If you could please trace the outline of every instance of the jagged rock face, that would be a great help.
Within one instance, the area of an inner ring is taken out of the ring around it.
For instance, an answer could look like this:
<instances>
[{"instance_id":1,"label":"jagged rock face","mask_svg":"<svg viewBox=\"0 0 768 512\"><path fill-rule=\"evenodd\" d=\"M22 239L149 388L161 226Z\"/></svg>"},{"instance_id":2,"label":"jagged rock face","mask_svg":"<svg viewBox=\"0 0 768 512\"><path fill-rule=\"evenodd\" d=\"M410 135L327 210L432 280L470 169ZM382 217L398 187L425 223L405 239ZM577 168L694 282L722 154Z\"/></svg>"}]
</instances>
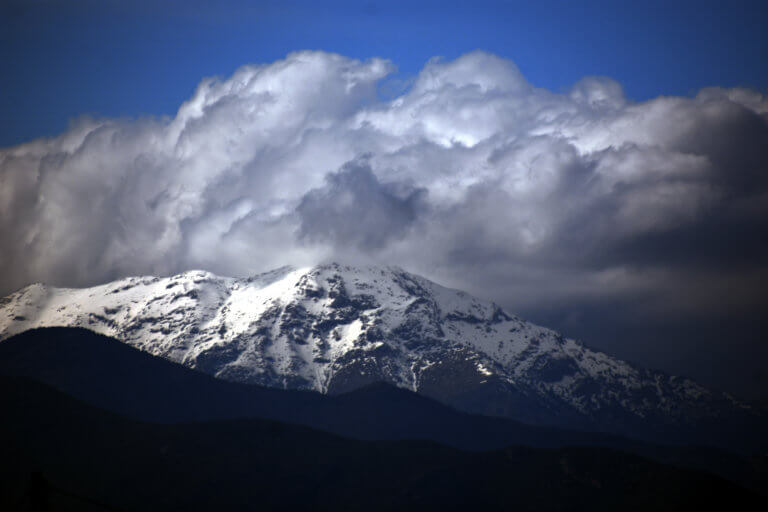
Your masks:
<instances>
[{"instance_id":1,"label":"jagged rock face","mask_svg":"<svg viewBox=\"0 0 768 512\"><path fill-rule=\"evenodd\" d=\"M87 289L59 289L33 284L0 301L0 339L39 326L81 326L115 337L138 348L225 379L288 388L311 389L327 393L344 392L375 381L384 381L425 394L468 411L507 416L530 422L608 430L632 434L677 423L702 421L742 407L727 396L712 393L692 381L638 368L504 312L497 306L392 267L351 267L334 264L302 269L283 268L247 279L225 278L197 270L167 278L134 277Z\"/></svg>"}]
</instances>

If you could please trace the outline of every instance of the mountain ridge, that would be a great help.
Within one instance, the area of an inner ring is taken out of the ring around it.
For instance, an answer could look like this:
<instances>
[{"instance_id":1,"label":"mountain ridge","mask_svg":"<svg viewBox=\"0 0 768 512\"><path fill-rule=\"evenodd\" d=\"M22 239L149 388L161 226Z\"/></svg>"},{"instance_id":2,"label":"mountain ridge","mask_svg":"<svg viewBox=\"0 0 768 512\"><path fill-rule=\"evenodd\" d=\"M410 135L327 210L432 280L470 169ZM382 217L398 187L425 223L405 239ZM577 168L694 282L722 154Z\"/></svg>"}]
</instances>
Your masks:
<instances>
[{"instance_id":1,"label":"mountain ridge","mask_svg":"<svg viewBox=\"0 0 768 512\"><path fill-rule=\"evenodd\" d=\"M28 330L0 344L0 375L31 378L100 408L142 421L165 423L258 417L304 425L356 439L399 439L399 427L404 424L425 424L426 428L411 428L402 438L427 438L465 450L484 450L519 444L541 447L557 447L571 444L598 445L623 448L628 444L624 439L609 435L565 431L549 427L535 427L506 418L486 417L460 412L422 395L381 382L371 384L344 394L329 396L313 392L278 389L223 380L134 348L129 345L82 328L53 327ZM370 411L379 417L369 422Z\"/></svg>"},{"instance_id":2,"label":"mountain ridge","mask_svg":"<svg viewBox=\"0 0 768 512\"><path fill-rule=\"evenodd\" d=\"M589 508L596 510L678 510L705 506L753 508L765 499L736 484L699 471L685 470L606 448L574 447L552 450L512 447L502 450L468 453L427 441L353 441L308 428L262 419L245 419L173 424L143 423L98 409L30 379L0 377L0 405L9 415L0 425L0 433L6 442L0 445L0 509L19 510L28 501L67 510L84 510L89 503L97 509L154 510L293 510L299 508L388 510L417 507L422 510L456 510L474 506L489 510L508 510L511 503L519 510L565 510Z\"/></svg>"},{"instance_id":3,"label":"mountain ridge","mask_svg":"<svg viewBox=\"0 0 768 512\"><path fill-rule=\"evenodd\" d=\"M24 288L0 301L0 340L36 326L81 326L115 337L135 347L227 380L291 389L308 389L331 394L342 393L379 380L412 390L470 412L511 417L524 422L611 432L654 440L680 427L720 422L724 416L756 414L727 394L711 392L693 381L637 367L505 312L497 305L439 285L396 267L356 267L334 264L303 268L285 267L244 279L220 277L205 271L191 271L165 278L148 276L127 278L91 288L63 289L37 284Z\"/></svg>"},{"instance_id":4,"label":"mountain ridge","mask_svg":"<svg viewBox=\"0 0 768 512\"><path fill-rule=\"evenodd\" d=\"M607 434L582 432L521 424L511 419L476 415L460 412L427 397L380 381L341 395L330 396L312 392L277 389L225 381L139 350L119 341L82 328L53 327L26 331L0 344L0 377L32 379L92 406L136 421L165 424L237 420L252 418L303 426L347 438L368 441L428 440L465 451L477 452L503 449L513 446L525 446L536 449L556 449L578 446L610 448L682 468L708 471L765 495L765 457L747 454L741 455L708 447L655 445Z\"/></svg>"}]
</instances>

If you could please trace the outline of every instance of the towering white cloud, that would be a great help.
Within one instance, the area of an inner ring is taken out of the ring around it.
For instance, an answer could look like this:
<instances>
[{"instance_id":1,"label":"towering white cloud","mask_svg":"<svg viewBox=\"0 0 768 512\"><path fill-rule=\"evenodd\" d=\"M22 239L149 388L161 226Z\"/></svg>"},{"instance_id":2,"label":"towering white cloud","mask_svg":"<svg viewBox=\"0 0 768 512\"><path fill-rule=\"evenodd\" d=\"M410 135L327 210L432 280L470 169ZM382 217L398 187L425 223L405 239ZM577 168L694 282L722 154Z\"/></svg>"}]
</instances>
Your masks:
<instances>
[{"instance_id":1,"label":"towering white cloud","mask_svg":"<svg viewBox=\"0 0 768 512\"><path fill-rule=\"evenodd\" d=\"M269 65L243 67L227 80L205 79L173 119L80 119L63 135L0 150L0 275L3 294L34 280L63 285L86 285L129 274L164 274L200 267L228 275L243 275L289 263L309 263L323 259L369 259L395 264L521 308L545 302L653 296L653 307L683 310L691 300L707 307L707 293L733 295L746 307L758 307L762 292L749 283L766 275L765 231L768 214L768 98L752 90L707 88L694 97L663 97L640 103L627 100L619 84L605 77L586 77L563 94L533 87L511 61L477 51L452 61L430 60L403 95L383 102L376 89L394 67L380 58L363 62L323 52L301 52ZM678 290L694 289L700 291L682 304ZM723 267L736 285L728 286Z\"/></svg>"}]
</instances>

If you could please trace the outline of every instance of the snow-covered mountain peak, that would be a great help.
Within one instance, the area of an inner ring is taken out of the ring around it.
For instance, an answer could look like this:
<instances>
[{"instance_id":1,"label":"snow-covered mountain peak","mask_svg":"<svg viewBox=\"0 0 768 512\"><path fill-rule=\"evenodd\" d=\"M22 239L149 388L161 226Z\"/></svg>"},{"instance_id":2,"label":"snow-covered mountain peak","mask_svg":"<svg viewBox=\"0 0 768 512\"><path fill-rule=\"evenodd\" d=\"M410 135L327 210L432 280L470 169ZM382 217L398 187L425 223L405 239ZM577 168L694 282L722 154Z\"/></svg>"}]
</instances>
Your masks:
<instances>
[{"instance_id":1,"label":"snow-covered mountain peak","mask_svg":"<svg viewBox=\"0 0 768 512\"><path fill-rule=\"evenodd\" d=\"M644 370L586 347L551 330L520 320L495 304L437 284L396 267L354 266L333 263L311 267L285 267L242 279L221 277L199 269L164 278L148 276L126 278L92 288L70 289L31 285L0 301L0 339L37 326L82 326L117 338L136 347L226 379L281 387L340 392L381 380L426 394L466 409L548 423L567 417L586 422L618 417L640 419L661 415L670 418L694 418L717 414L725 400L691 381Z\"/></svg>"}]
</instances>

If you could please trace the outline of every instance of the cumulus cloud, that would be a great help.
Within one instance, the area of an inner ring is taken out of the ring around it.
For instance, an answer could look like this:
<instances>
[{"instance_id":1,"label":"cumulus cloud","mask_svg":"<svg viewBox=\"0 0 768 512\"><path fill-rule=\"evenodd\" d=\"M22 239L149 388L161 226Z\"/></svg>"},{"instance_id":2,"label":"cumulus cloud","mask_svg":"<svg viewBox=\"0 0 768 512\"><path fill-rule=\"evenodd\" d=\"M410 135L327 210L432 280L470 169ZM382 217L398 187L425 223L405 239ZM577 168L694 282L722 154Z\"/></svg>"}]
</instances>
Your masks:
<instances>
[{"instance_id":1,"label":"cumulus cloud","mask_svg":"<svg viewBox=\"0 0 768 512\"><path fill-rule=\"evenodd\" d=\"M451 61L431 59L404 93L385 102L376 92L395 66L383 59L360 61L322 52L299 52L273 64L243 67L227 79L205 79L172 119L79 119L62 135L0 150L0 287L4 294L35 280L71 286L92 284L130 274L165 274L201 267L227 275L246 275L288 263L305 264L331 259L351 259L396 264L524 311L554 304L642 299L656 314L716 308L730 297L744 310L759 310L761 293L754 277L766 275L768 218L768 98L753 90L708 88L691 97L661 97L640 103L627 100L619 83L605 77L586 77L562 94L532 86L511 61L478 51Z\"/></svg>"}]
</instances>

